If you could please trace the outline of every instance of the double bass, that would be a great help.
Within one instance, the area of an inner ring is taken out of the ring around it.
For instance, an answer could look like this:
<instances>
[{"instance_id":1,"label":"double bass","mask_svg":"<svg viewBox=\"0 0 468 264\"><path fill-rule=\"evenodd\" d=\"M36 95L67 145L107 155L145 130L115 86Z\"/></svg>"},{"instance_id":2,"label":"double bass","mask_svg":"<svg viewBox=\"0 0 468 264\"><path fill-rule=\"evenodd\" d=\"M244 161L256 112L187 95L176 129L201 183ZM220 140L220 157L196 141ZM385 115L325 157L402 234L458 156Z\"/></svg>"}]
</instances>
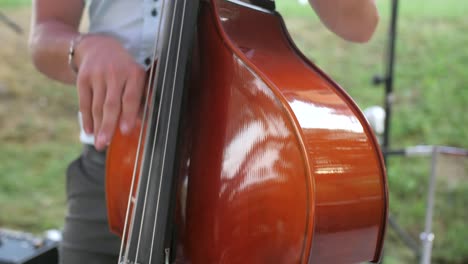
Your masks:
<instances>
[{"instance_id":1,"label":"double bass","mask_svg":"<svg viewBox=\"0 0 468 264\"><path fill-rule=\"evenodd\" d=\"M387 183L384 164L378 143L362 113L349 95L297 49L288 33L281 17L270 0L173 0L163 2L155 52L157 60L149 75L147 98L140 124L129 136L117 131L108 149L106 173L106 191L110 229L123 237L119 263L149 264L154 263L320 263L340 263L379 262L386 226L388 204Z\"/></svg>"}]
</instances>

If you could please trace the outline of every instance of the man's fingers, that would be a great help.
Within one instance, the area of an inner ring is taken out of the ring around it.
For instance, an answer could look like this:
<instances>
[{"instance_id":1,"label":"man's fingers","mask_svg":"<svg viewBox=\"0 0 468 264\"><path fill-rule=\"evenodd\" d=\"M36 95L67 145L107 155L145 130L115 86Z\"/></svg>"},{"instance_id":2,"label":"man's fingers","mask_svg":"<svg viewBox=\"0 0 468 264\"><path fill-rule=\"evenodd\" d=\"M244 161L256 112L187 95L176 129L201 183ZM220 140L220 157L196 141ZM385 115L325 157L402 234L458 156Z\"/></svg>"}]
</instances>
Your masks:
<instances>
[{"instance_id":1,"label":"man's fingers","mask_svg":"<svg viewBox=\"0 0 468 264\"><path fill-rule=\"evenodd\" d=\"M93 121L91 108L92 102L92 91L90 82L88 77L84 75L79 75L77 81L77 85L79 101L79 109L81 113L81 116L83 127L86 133L90 134L93 133Z\"/></svg>"},{"instance_id":2,"label":"man's fingers","mask_svg":"<svg viewBox=\"0 0 468 264\"><path fill-rule=\"evenodd\" d=\"M141 102L142 94L144 89L145 81L145 73L143 69L137 69L134 74L130 75L127 81L123 92L122 103L122 112L120 122L120 129L123 134L129 133L135 126L138 113L141 106Z\"/></svg>"},{"instance_id":3,"label":"man's fingers","mask_svg":"<svg viewBox=\"0 0 468 264\"><path fill-rule=\"evenodd\" d=\"M121 110L121 99L124 82L116 80L117 76L109 79L107 86L107 90L103 108L103 117L100 129L97 135L97 141L96 148L103 148L109 144L113 136L118 120Z\"/></svg>"},{"instance_id":4,"label":"man's fingers","mask_svg":"<svg viewBox=\"0 0 468 264\"><path fill-rule=\"evenodd\" d=\"M93 84L93 94L92 107L93 125L94 131L93 131L95 138L95 144L97 148L97 136L99 132L100 127L101 127L103 111L103 106L106 94L106 86L104 81L102 80L96 80ZM101 149L103 148L99 148L97 149Z\"/></svg>"}]
</instances>

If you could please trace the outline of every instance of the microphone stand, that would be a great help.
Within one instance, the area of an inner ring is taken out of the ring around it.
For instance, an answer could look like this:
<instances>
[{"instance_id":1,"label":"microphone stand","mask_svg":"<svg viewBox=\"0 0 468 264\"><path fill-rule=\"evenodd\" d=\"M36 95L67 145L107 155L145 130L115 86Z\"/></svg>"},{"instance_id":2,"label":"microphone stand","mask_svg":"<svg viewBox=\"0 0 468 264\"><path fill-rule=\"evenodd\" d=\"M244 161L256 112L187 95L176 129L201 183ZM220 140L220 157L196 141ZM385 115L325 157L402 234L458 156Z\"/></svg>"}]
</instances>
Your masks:
<instances>
[{"instance_id":1,"label":"microphone stand","mask_svg":"<svg viewBox=\"0 0 468 264\"><path fill-rule=\"evenodd\" d=\"M392 0L391 15L388 44L386 58L386 72L385 76L374 76L373 82L376 86L384 84L385 86L385 98L384 102L385 114L385 127L383 137L382 147L384 155L385 164L388 164L387 161L390 144L390 131L391 125L392 107L394 100L394 92L393 94L394 80L395 57L396 49L397 30L398 8L398 0ZM405 245L414 252L418 259L420 258L420 250L417 242L404 230L399 226L390 213L388 219L390 227L394 229L397 234L402 240ZM383 264L383 257L382 262Z\"/></svg>"},{"instance_id":2,"label":"microphone stand","mask_svg":"<svg viewBox=\"0 0 468 264\"><path fill-rule=\"evenodd\" d=\"M16 23L10 19L0 11L0 22L2 22L7 26L17 33L20 34L24 33L23 32L23 29Z\"/></svg>"}]
</instances>

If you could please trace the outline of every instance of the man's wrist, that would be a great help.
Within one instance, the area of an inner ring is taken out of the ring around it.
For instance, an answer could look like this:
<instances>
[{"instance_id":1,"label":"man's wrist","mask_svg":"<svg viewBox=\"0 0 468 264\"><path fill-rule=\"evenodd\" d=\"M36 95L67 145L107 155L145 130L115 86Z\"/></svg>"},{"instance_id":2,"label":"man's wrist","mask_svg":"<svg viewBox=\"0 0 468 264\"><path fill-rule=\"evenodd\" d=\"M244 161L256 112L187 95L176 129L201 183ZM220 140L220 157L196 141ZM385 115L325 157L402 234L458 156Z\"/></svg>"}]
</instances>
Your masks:
<instances>
[{"instance_id":1,"label":"man's wrist","mask_svg":"<svg viewBox=\"0 0 468 264\"><path fill-rule=\"evenodd\" d=\"M76 58L77 48L78 46L81 42L86 36L85 34L80 34L76 36L70 41L70 43L68 51L68 64L71 70L76 74L78 73L79 68L76 62Z\"/></svg>"}]
</instances>

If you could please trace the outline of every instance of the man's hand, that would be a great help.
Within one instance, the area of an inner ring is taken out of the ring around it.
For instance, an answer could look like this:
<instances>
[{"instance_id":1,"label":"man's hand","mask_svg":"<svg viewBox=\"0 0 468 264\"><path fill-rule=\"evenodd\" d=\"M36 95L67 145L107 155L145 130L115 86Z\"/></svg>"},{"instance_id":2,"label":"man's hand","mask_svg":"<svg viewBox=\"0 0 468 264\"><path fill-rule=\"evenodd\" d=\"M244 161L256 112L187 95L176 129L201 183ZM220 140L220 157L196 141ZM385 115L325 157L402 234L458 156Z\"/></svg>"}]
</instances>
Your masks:
<instances>
[{"instance_id":1,"label":"man's hand","mask_svg":"<svg viewBox=\"0 0 468 264\"><path fill-rule=\"evenodd\" d=\"M379 15L375 4L375 0L308 0L320 18L324 25L337 35L346 40L354 42L366 42L370 40L375 30L379 20Z\"/></svg>"},{"instance_id":2,"label":"man's hand","mask_svg":"<svg viewBox=\"0 0 468 264\"><path fill-rule=\"evenodd\" d=\"M78 67L77 84L80 110L82 114L84 128L87 133L94 133L95 137L95 147L99 150L103 150L109 143L118 125L122 133L127 133L134 128L141 103L142 94L146 79L145 71L122 46L115 38L104 35L86 35L76 48L76 54L75 61Z\"/></svg>"},{"instance_id":3,"label":"man's hand","mask_svg":"<svg viewBox=\"0 0 468 264\"><path fill-rule=\"evenodd\" d=\"M64 83L77 85L84 127L87 133L95 133L95 147L100 150L104 149L111 139L118 125L124 134L129 132L135 125L145 82L145 71L122 46L117 39L106 35L87 35L80 42L76 44L74 62L78 69L77 76L68 65L68 51L71 40L79 36L78 30L84 6L84 0L33 0L32 28L29 43L33 61L36 67L47 76Z\"/></svg>"}]
</instances>

